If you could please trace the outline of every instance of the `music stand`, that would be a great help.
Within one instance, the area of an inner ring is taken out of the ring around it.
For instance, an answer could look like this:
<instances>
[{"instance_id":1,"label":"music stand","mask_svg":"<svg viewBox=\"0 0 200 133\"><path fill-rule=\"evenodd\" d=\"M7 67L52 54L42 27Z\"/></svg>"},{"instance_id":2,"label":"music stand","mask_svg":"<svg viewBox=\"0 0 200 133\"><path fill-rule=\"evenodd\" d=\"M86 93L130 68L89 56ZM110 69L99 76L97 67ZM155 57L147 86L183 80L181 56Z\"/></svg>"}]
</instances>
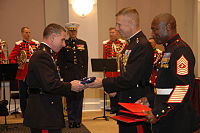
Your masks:
<instances>
[{"instance_id":1,"label":"music stand","mask_svg":"<svg viewBox=\"0 0 200 133\"><path fill-rule=\"evenodd\" d=\"M3 100L6 100L5 95L5 81L9 81L14 79L16 78L17 68L18 70L18 65L16 64L0 64L0 81L3 81ZM4 124L7 128L7 123L6 116L7 116L5 112L5 124Z\"/></svg>"},{"instance_id":2,"label":"music stand","mask_svg":"<svg viewBox=\"0 0 200 133\"><path fill-rule=\"evenodd\" d=\"M117 64L116 59L105 59L100 58L96 59L91 59L92 69L93 72L102 72L104 73L104 77L105 79L106 72L116 72L117 70ZM104 118L107 122L108 120L108 119L106 115L105 114L105 97L106 95L104 91L104 111L103 109L104 113L103 116L94 118L93 120L94 120L98 118Z\"/></svg>"}]
</instances>

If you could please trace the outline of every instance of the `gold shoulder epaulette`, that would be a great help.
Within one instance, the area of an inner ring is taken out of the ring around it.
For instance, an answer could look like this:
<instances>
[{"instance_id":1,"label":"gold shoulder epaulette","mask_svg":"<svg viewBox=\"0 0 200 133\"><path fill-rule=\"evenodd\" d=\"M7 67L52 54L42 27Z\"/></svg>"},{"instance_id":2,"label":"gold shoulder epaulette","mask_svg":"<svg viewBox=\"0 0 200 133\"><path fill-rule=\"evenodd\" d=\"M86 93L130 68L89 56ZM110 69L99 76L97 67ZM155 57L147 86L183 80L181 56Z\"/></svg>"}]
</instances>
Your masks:
<instances>
[{"instance_id":1,"label":"gold shoulder epaulette","mask_svg":"<svg viewBox=\"0 0 200 133\"><path fill-rule=\"evenodd\" d=\"M19 45L24 41L21 40L14 43L17 45Z\"/></svg>"},{"instance_id":2,"label":"gold shoulder epaulette","mask_svg":"<svg viewBox=\"0 0 200 133\"><path fill-rule=\"evenodd\" d=\"M30 41L32 41L37 44L39 45L39 41L37 41L33 39Z\"/></svg>"},{"instance_id":3,"label":"gold shoulder epaulette","mask_svg":"<svg viewBox=\"0 0 200 133\"><path fill-rule=\"evenodd\" d=\"M108 40L104 41L103 40L103 44L106 44L110 41Z\"/></svg>"}]
</instances>

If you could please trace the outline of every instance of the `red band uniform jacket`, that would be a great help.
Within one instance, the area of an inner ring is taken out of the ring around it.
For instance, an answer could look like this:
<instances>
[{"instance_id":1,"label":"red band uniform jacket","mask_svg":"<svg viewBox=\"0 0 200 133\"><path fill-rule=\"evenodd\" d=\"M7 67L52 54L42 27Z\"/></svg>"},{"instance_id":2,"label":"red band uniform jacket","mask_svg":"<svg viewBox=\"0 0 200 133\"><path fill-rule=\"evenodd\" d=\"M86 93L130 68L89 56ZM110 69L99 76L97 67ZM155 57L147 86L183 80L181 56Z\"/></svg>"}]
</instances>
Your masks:
<instances>
[{"instance_id":1,"label":"red band uniform jacket","mask_svg":"<svg viewBox=\"0 0 200 133\"><path fill-rule=\"evenodd\" d=\"M17 63L17 57L20 53L21 50L25 50L27 54L27 61L23 70L19 69L18 70L16 75L16 79L20 80L24 80L26 76L28 67L29 60L31 56L32 55L34 50L38 47L39 43L38 41L32 39L32 40L29 41L31 42L27 42L23 40L23 41L21 40L15 43L15 46L11 52L9 56L9 61L12 65L13 64Z\"/></svg>"},{"instance_id":2,"label":"red band uniform jacket","mask_svg":"<svg viewBox=\"0 0 200 133\"><path fill-rule=\"evenodd\" d=\"M116 59L117 61L116 52L116 51L123 55L127 44L126 45L126 41L121 39L117 39L117 40L113 42L114 41L109 40L105 41L103 41L103 58L106 59ZM120 72L106 72L106 77L115 77L120 75ZM118 64L118 66L121 66L121 64Z\"/></svg>"},{"instance_id":3,"label":"red band uniform jacket","mask_svg":"<svg viewBox=\"0 0 200 133\"><path fill-rule=\"evenodd\" d=\"M5 59L5 55L3 51L3 49L2 51L0 47L0 65Z\"/></svg>"}]
</instances>

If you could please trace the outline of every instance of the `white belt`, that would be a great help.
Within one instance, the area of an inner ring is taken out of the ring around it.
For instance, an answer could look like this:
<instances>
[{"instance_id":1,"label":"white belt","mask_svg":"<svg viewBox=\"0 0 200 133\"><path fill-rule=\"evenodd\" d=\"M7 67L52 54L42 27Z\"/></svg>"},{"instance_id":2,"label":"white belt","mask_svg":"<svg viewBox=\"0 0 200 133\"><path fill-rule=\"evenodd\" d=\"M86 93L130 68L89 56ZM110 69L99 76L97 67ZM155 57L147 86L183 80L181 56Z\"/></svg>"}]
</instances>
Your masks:
<instances>
[{"instance_id":1,"label":"white belt","mask_svg":"<svg viewBox=\"0 0 200 133\"><path fill-rule=\"evenodd\" d=\"M28 64L29 60L29 59L27 59L26 61Z\"/></svg>"},{"instance_id":2,"label":"white belt","mask_svg":"<svg viewBox=\"0 0 200 133\"><path fill-rule=\"evenodd\" d=\"M170 95L173 89L174 88L155 88L155 93L158 95Z\"/></svg>"}]
</instances>

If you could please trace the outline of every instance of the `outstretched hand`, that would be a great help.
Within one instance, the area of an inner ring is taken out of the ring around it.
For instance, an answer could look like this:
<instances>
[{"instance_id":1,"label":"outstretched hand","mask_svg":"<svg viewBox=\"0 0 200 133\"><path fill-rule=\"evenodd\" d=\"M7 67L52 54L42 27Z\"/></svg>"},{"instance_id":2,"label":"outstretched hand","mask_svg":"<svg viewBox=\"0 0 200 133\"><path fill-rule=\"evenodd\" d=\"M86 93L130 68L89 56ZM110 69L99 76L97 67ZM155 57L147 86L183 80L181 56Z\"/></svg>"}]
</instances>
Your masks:
<instances>
[{"instance_id":1,"label":"outstretched hand","mask_svg":"<svg viewBox=\"0 0 200 133\"><path fill-rule=\"evenodd\" d=\"M88 88L101 88L102 86L102 78L96 78L95 81L86 85L84 85Z\"/></svg>"},{"instance_id":2,"label":"outstretched hand","mask_svg":"<svg viewBox=\"0 0 200 133\"><path fill-rule=\"evenodd\" d=\"M79 80L74 80L70 82L72 84L71 91L79 92L87 88L86 87L86 86L82 84L81 84Z\"/></svg>"}]
</instances>

